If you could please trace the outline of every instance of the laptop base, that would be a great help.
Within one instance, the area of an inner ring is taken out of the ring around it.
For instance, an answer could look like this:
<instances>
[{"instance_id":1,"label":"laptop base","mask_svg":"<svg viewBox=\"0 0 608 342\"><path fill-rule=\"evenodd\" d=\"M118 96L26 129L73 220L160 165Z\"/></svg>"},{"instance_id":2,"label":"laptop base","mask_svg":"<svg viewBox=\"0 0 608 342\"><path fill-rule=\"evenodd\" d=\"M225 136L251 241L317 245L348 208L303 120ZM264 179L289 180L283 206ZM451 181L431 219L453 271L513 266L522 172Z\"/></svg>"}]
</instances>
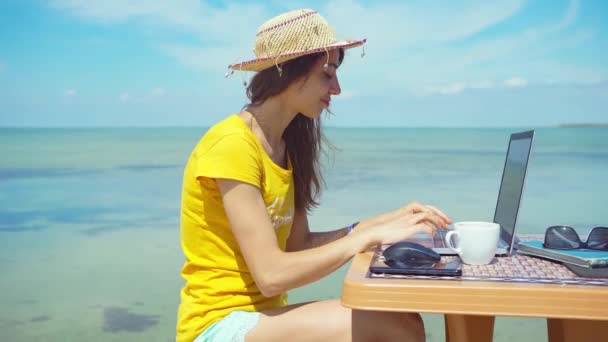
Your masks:
<instances>
[{"instance_id":1,"label":"laptop base","mask_svg":"<svg viewBox=\"0 0 608 342\"><path fill-rule=\"evenodd\" d=\"M449 230L439 230L433 238L433 247L431 247L437 254L449 256L452 255L457 255L457 253L446 245L445 240L445 236ZM498 241L497 248L495 254L496 256L500 256L509 255L509 251L508 244L502 239Z\"/></svg>"},{"instance_id":2,"label":"laptop base","mask_svg":"<svg viewBox=\"0 0 608 342\"><path fill-rule=\"evenodd\" d=\"M432 250L439 254L443 256L452 256L457 255L457 253L451 249L446 247L433 247ZM509 254L506 248L501 247L497 247L495 254L497 256L506 256Z\"/></svg>"}]
</instances>

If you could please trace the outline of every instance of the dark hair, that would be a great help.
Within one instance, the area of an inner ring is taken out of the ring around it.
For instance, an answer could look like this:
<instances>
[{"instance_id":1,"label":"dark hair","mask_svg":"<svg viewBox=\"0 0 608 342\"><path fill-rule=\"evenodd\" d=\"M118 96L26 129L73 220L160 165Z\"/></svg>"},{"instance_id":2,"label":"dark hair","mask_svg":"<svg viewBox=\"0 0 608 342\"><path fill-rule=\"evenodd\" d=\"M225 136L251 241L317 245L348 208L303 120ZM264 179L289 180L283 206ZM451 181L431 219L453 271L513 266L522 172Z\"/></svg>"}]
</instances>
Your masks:
<instances>
[{"instance_id":1,"label":"dark hair","mask_svg":"<svg viewBox=\"0 0 608 342\"><path fill-rule=\"evenodd\" d=\"M283 136L288 154L292 164L295 189L295 208L309 210L317 206L321 191L321 187L324 183L320 168L320 154L323 150L322 144L327 142L321 131L321 120L308 118L299 112L284 131ZM253 106L261 104L266 100L281 93L293 83L303 78L307 78L313 66L317 63L319 59L326 56L326 52L321 52L300 57L286 62L281 65L281 74L275 66L258 72L252 79L247 88L247 96ZM344 50L339 48L339 64L344 59Z\"/></svg>"}]
</instances>

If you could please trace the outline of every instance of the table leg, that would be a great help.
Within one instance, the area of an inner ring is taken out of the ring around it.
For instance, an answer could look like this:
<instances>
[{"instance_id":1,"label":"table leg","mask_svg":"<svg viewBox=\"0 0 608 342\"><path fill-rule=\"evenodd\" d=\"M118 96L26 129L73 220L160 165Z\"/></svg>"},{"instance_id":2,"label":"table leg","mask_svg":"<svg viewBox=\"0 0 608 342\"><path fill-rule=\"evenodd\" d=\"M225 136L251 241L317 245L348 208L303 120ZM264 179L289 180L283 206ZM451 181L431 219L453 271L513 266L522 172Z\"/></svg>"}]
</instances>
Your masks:
<instances>
[{"instance_id":1,"label":"table leg","mask_svg":"<svg viewBox=\"0 0 608 342\"><path fill-rule=\"evenodd\" d=\"M477 316L469 315L447 314L444 316L445 320L445 324L446 342L491 342L493 338L494 321L496 317L492 316Z\"/></svg>"},{"instance_id":2,"label":"table leg","mask_svg":"<svg viewBox=\"0 0 608 342\"><path fill-rule=\"evenodd\" d=\"M572 342L597 341L604 340L608 335L608 321L579 320L571 319L554 319L548 318L547 321L548 337L550 342Z\"/></svg>"}]
</instances>

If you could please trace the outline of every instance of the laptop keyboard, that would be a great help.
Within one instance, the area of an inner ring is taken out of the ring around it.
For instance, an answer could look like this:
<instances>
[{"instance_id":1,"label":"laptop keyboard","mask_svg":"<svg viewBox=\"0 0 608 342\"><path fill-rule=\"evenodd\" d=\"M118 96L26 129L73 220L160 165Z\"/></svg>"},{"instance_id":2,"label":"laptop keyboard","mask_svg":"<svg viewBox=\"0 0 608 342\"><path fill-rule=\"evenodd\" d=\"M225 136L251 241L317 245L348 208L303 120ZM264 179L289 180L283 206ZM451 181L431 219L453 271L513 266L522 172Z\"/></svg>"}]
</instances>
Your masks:
<instances>
[{"instance_id":1,"label":"laptop keyboard","mask_svg":"<svg viewBox=\"0 0 608 342\"><path fill-rule=\"evenodd\" d=\"M445 235L447 234L448 230L442 229L438 229L437 228L436 233L433 238L433 243L435 247L447 247L445 243Z\"/></svg>"}]
</instances>

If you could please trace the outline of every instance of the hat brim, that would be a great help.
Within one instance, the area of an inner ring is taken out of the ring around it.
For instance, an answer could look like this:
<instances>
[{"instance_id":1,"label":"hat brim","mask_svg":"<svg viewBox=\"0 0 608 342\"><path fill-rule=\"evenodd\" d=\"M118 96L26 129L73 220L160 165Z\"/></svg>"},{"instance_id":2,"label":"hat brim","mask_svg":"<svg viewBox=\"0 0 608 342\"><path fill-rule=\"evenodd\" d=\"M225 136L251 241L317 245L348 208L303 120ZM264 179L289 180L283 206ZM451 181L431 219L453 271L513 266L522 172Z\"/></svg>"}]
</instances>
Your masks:
<instances>
[{"instance_id":1,"label":"hat brim","mask_svg":"<svg viewBox=\"0 0 608 342\"><path fill-rule=\"evenodd\" d=\"M338 42L327 46L306 50L286 53L279 56L274 56L254 59L227 66L231 69L237 71L261 71L270 67L276 64L280 64L292 59L306 55L340 48L345 49L349 49L363 45L367 39L360 39L362 40Z\"/></svg>"}]
</instances>

